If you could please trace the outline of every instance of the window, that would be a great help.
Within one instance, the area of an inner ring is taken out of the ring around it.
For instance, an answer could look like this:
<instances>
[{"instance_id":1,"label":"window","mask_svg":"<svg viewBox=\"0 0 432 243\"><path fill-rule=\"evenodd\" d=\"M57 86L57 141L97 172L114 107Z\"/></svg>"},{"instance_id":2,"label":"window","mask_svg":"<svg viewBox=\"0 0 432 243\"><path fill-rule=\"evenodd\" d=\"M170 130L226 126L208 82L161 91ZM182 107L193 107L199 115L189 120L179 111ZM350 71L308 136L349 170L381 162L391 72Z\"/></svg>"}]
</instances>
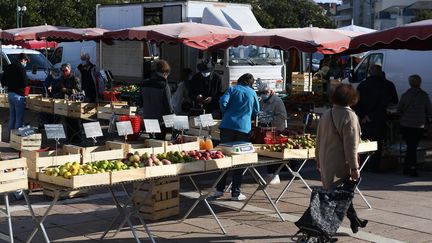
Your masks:
<instances>
[{"instance_id":1,"label":"window","mask_svg":"<svg viewBox=\"0 0 432 243\"><path fill-rule=\"evenodd\" d=\"M229 50L229 65L242 65L247 64L252 65L277 65L282 63L281 56L281 52L280 50L264 47L260 47L252 45L248 46L230 47Z\"/></svg>"},{"instance_id":2,"label":"window","mask_svg":"<svg viewBox=\"0 0 432 243\"><path fill-rule=\"evenodd\" d=\"M56 48L53 54L51 55L50 60L52 64L54 64L61 63L62 59L62 57L63 47L58 47L60 48Z\"/></svg>"},{"instance_id":3,"label":"window","mask_svg":"<svg viewBox=\"0 0 432 243\"><path fill-rule=\"evenodd\" d=\"M29 54L27 53L28 58L29 56L30 61L27 63L26 70L32 70L34 66L37 69L45 69L47 65L47 68L51 68L53 66L52 65L45 57L45 56L39 53L40 54ZM17 61L19 53L15 53L17 54L9 54L8 57L12 63Z\"/></svg>"},{"instance_id":4,"label":"window","mask_svg":"<svg viewBox=\"0 0 432 243\"><path fill-rule=\"evenodd\" d=\"M370 66L374 65L374 64L382 66L383 62L383 54L381 53L375 53L370 55L369 55L361 62L356 70L355 75L353 82L358 83L364 81L368 76L368 74Z\"/></svg>"}]
</instances>

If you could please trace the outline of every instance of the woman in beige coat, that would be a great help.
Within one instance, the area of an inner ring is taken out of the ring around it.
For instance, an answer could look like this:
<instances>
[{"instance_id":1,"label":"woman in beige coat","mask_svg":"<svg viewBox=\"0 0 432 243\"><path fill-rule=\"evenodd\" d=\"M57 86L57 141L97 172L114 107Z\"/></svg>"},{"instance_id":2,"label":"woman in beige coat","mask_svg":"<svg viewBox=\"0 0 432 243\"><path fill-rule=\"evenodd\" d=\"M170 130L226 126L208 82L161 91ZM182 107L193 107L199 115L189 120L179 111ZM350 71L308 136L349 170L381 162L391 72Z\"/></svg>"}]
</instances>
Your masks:
<instances>
[{"instance_id":1,"label":"woman in beige coat","mask_svg":"<svg viewBox=\"0 0 432 243\"><path fill-rule=\"evenodd\" d=\"M325 189L330 190L334 190L336 186L341 184L343 180L349 177L353 180L359 179L360 175L357 152L360 141L360 127L358 119L355 113L350 107L358 102L358 93L350 84L340 84L335 89L331 97L331 99L334 105L331 109L325 112L321 118L318 126L316 146L316 154L317 166L321 174L321 180ZM355 211L352 202L347 212L347 216L351 223L351 228L354 233L358 232L359 227L365 227L368 221L359 219Z\"/></svg>"}]
</instances>

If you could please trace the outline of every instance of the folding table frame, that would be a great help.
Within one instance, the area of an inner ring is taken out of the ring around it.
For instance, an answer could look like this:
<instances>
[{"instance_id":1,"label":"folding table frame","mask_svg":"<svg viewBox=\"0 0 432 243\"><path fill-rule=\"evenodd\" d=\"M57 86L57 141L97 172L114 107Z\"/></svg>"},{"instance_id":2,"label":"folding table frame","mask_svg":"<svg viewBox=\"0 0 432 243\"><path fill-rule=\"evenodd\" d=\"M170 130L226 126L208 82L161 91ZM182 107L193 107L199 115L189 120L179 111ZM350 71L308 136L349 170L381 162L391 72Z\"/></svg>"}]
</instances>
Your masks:
<instances>
[{"instance_id":1,"label":"folding table frame","mask_svg":"<svg viewBox=\"0 0 432 243\"><path fill-rule=\"evenodd\" d=\"M4 209L0 209L0 212L7 216L8 223L8 227L9 235L8 235L1 233L0 234L0 240L2 240L13 243L14 241L13 235L12 220L11 218L9 200L8 193L4 193L3 195L4 197L5 207Z\"/></svg>"}]
</instances>

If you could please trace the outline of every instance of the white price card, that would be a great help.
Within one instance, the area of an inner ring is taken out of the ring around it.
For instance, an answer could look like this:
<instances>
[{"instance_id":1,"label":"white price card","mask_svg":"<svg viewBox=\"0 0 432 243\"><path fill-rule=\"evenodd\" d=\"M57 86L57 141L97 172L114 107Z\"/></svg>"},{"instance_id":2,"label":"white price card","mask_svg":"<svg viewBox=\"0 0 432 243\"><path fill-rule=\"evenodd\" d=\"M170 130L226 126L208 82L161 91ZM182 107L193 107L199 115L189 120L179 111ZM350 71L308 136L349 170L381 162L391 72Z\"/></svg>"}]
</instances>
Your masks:
<instances>
[{"instance_id":1,"label":"white price card","mask_svg":"<svg viewBox=\"0 0 432 243\"><path fill-rule=\"evenodd\" d=\"M132 134L133 134L133 132L132 125L130 121L124 121L120 122L116 122L117 131L119 136L126 136Z\"/></svg>"},{"instance_id":2,"label":"white price card","mask_svg":"<svg viewBox=\"0 0 432 243\"><path fill-rule=\"evenodd\" d=\"M188 130L189 128L189 121L188 116L175 116L174 123L174 128L178 130Z\"/></svg>"},{"instance_id":3,"label":"white price card","mask_svg":"<svg viewBox=\"0 0 432 243\"><path fill-rule=\"evenodd\" d=\"M91 138L102 137L103 135L101 127L99 122L90 122L86 123L83 123L84 130L86 135L86 138Z\"/></svg>"},{"instance_id":4,"label":"white price card","mask_svg":"<svg viewBox=\"0 0 432 243\"><path fill-rule=\"evenodd\" d=\"M170 114L172 115L166 115L162 117L166 128L171 127L173 127L174 126L175 114Z\"/></svg>"},{"instance_id":5,"label":"white price card","mask_svg":"<svg viewBox=\"0 0 432 243\"><path fill-rule=\"evenodd\" d=\"M194 125L197 127L201 127L201 120L199 116L193 118L194 122Z\"/></svg>"},{"instance_id":6,"label":"white price card","mask_svg":"<svg viewBox=\"0 0 432 243\"><path fill-rule=\"evenodd\" d=\"M160 125L158 120L156 119L144 119L144 123L145 129L147 133L161 133Z\"/></svg>"},{"instance_id":7,"label":"white price card","mask_svg":"<svg viewBox=\"0 0 432 243\"><path fill-rule=\"evenodd\" d=\"M209 127L214 125L214 121L212 115L213 114L202 114L204 115L200 115L201 125L204 127Z\"/></svg>"},{"instance_id":8,"label":"white price card","mask_svg":"<svg viewBox=\"0 0 432 243\"><path fill-rule=\"evenodd\" d=\"M61 124L45 124L44 126L47 138L50 139L65 139L66 137L63 125Z\"/></svg>"}]
</instances>

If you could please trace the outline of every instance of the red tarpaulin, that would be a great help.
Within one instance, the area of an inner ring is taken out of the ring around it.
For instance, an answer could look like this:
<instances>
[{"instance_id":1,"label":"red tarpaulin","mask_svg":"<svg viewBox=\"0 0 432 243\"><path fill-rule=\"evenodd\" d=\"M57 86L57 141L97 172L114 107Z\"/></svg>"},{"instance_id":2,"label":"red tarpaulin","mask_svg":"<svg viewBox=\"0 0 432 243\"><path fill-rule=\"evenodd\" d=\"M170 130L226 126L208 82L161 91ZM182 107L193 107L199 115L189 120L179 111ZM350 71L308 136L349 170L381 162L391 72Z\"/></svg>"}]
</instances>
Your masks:
<instances>
[{"instance_id":1,"label":"red tarpaulin","mask_svg":"<svg viewBox=\"0 0 432 243\"><path fill-rule=\"evenodd\" d=\"M370 50L383 49L400 49L423 50L432 50L432 20L430 19L388 29L358 36L351 41L348 53L358 53Z\"/></svg>"},{"instance_id":2,"label":"red tarpaulin","mask_svg":"<svg viewBox=\"0 0 432 243\"><path fill-rule=\"evenodd\" d=\"M359 35L362 33L349 31L311 27L305 28L290 28L268 29L240 36L215 46L212 48L227 48L231 46L250 45L264 46L286 50L294 48L304 52L320 52L326 54L332 54L341 52L347 49L351 40L351 37Z\"/></svg>"},{"instance_id":3,"label":"red tarpaulin","mask_svg":"<svg viewBox=\"0 0 432 243\"><path fill-rule=\"evenodd\" d=\"M166 24L136 27L115 31L109 31L104 33L103 37L104 39L127 40L143 40L160 43L164 42L167 43L181 43L191 47L204 50L211 46L236 37L245 33L229 28L212 25L202 24L190 22L186 22L182 23Z\"/></svg>"},{"instance_id":4,"label":"red tarpaulin","mask_svg":"<svg viewBox=\"0 0 432 243\"><path fill-rule=\"evenodd\" d=\"M59 42L64 41L81 41L94 40L98 39L102 37L103 33L107 31L106 29L96 28L66 28L64 29L50 30L37 33L36 35L37 39L41 39L54 40Z\"/></svg>"}]
</instances>

